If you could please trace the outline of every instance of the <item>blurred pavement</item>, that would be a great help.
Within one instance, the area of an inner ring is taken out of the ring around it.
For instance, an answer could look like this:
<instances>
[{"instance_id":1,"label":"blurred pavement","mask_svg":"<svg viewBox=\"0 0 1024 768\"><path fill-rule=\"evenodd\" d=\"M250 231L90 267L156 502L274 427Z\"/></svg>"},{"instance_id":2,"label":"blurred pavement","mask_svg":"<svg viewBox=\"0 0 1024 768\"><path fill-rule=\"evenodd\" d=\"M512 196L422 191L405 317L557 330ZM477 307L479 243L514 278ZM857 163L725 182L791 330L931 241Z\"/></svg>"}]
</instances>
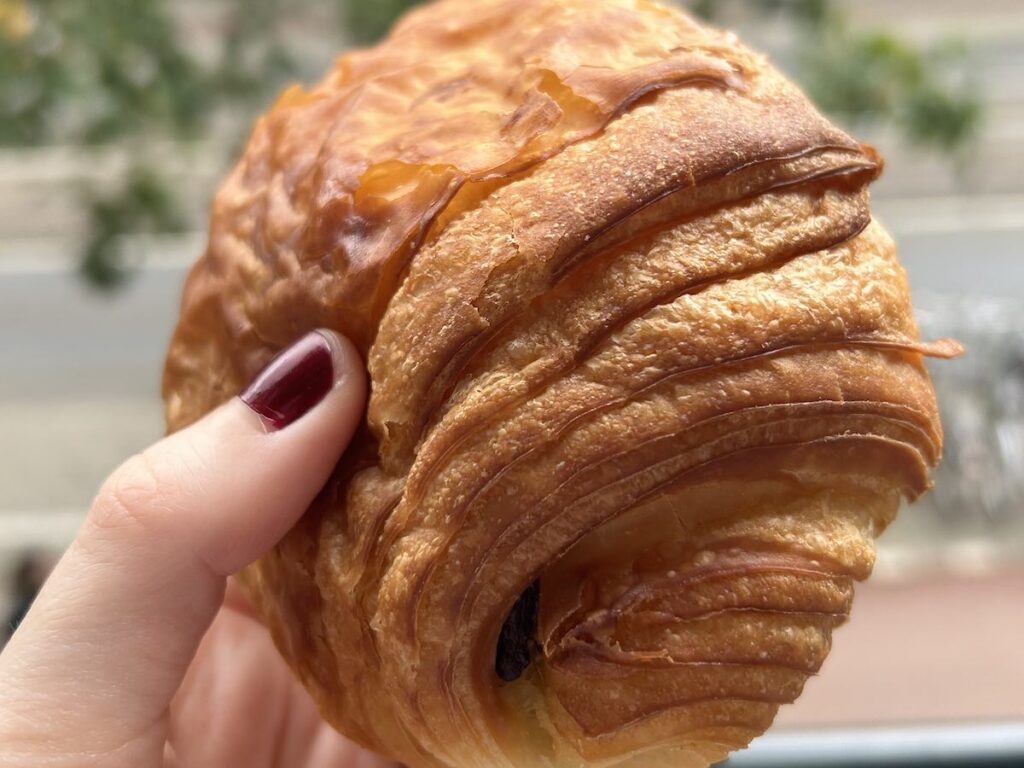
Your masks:
<instances>
[{"instance_id":1,"label":"blurred pavement","mask_svg":"<svg viewBox=\"0 0 1024 768\"><path fill-rule=\"evenodd\" d=\"M1024 567L1000 573L971 577L941 575L904 583L871 580L857 586L851 620L834 632L832 650L818 677L811 679L796 703L781 710L775 723L782 727L894 724L899 722L1024 719Z\"/></svg>"}]
</instances>

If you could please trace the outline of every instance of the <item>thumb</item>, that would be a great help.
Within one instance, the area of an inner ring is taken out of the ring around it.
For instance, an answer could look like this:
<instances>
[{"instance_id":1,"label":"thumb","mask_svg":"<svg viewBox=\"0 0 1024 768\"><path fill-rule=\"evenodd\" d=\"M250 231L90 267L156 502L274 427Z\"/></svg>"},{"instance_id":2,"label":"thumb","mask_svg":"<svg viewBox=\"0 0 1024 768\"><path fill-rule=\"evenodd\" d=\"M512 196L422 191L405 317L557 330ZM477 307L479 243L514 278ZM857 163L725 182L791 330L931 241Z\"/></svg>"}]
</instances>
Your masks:
<instances>
[{"instance_id":1,"label":"thumb","mask_svg":"<svg viewBox=\"0 0 1024 768\"><path fill-rule=\"evenodd\" d=\"M365 377L359 355L348 341L326 330L308 334L274 360L240 398L235 398L198 422L129 459L105 482L74 542L62 558L0 660L0 756L16 739L30 755L37 747L54 756L62 733L81 755L119 750L128 743L153 741L162 754L166 709L222 600L226 576L261 556L289 530L322 488L361 419L365 401Z\"/></svg>"}]
</instances>

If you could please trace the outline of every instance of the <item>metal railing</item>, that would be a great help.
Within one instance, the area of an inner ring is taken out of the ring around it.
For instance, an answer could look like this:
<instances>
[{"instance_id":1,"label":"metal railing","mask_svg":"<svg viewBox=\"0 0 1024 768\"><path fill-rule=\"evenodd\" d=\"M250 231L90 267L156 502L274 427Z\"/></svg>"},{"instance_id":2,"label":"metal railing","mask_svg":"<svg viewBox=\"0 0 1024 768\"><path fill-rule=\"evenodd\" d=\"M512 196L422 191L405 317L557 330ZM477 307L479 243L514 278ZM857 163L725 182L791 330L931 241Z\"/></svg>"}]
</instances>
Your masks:
<instances>
[{"instance_id":1,"label":"metal railing","mask_svg":"<svg viewBox=\"0 0 1024 768\"><path fill-rule=\"evenodd\" d=\"M750 748L719 764L718 768L937 768L986 768L1024 766L1024 719L1020 722L935 725L893 728L889 727L770 733L755 740Z\"/></svg>"}]
</instances>

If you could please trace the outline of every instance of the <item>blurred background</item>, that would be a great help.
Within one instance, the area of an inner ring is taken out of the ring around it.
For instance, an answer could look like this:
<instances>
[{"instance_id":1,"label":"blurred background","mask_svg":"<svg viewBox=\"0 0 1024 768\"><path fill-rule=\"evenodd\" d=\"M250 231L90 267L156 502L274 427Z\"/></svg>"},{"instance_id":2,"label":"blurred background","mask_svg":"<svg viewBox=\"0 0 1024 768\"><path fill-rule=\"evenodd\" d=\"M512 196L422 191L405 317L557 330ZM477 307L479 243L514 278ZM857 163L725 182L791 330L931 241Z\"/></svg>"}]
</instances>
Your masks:
<instances>
[{"instance_id":1,"label":"blurred background","mask_svg":"<svg viewBox=\"0 0 1024 768\"><path fill-rule=\"evenodd\" d=\"M70 540L99 482L121 460L162 433L159 377L185 271L204 246L206 213L214 186L237 154L252 120L287 82L317 80L341 49L377 39L410 0L0 0L0 616L17 620L60 549ZM881 541L876 576L858 591L853 623L837 632L833 654L798 703L780 714L780 725L795 728L933 722L1024 721L1024 254L1024 7L1020 0L708 0L685 3L693 12L738 32L802 84L825 112L886 155L886 174L873 190L875 211L898 238L925 337L955 336L968 346L966 357L932 365L947 434L946 456L930 496L902 514Z\"/></svg>"}]
</instances>

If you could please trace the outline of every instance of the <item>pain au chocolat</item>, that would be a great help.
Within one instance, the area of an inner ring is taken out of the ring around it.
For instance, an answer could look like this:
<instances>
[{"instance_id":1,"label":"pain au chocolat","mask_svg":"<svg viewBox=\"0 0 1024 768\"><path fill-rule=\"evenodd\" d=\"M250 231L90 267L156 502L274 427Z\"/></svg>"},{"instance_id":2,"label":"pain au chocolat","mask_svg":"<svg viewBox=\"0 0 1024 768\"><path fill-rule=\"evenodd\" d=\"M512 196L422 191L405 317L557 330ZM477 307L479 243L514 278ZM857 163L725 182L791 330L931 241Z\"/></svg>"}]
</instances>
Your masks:
<instances>
[{"instance_id":1,"label":"pain au chocolat","mask_svg":"<svg viewBox=\"0 0 1024 768\"><path fill-rule=\"evenodd\" d=\"M941 429L922 355L949 355L952 342L920 343L892 240L870 215L867 186L881 171L880 157L826 121L794 86L734 38L646 0L443 0L408 13L382 45L344 55L318 86L288 89L256 125L244 155L215 195L208 248L189 275L163 381L169 429L179 429L236 394L274 354L312 328L327 327L351 336L366 356L372 389L365 425L304 519L242 578L284 657L334 726L354 740L414 767L706 766L760 734L819 668L851 606L853 583L871 573L874 539L891 522L901 500L922 494L940 453Z\"/></svg>"}]
</instances>

